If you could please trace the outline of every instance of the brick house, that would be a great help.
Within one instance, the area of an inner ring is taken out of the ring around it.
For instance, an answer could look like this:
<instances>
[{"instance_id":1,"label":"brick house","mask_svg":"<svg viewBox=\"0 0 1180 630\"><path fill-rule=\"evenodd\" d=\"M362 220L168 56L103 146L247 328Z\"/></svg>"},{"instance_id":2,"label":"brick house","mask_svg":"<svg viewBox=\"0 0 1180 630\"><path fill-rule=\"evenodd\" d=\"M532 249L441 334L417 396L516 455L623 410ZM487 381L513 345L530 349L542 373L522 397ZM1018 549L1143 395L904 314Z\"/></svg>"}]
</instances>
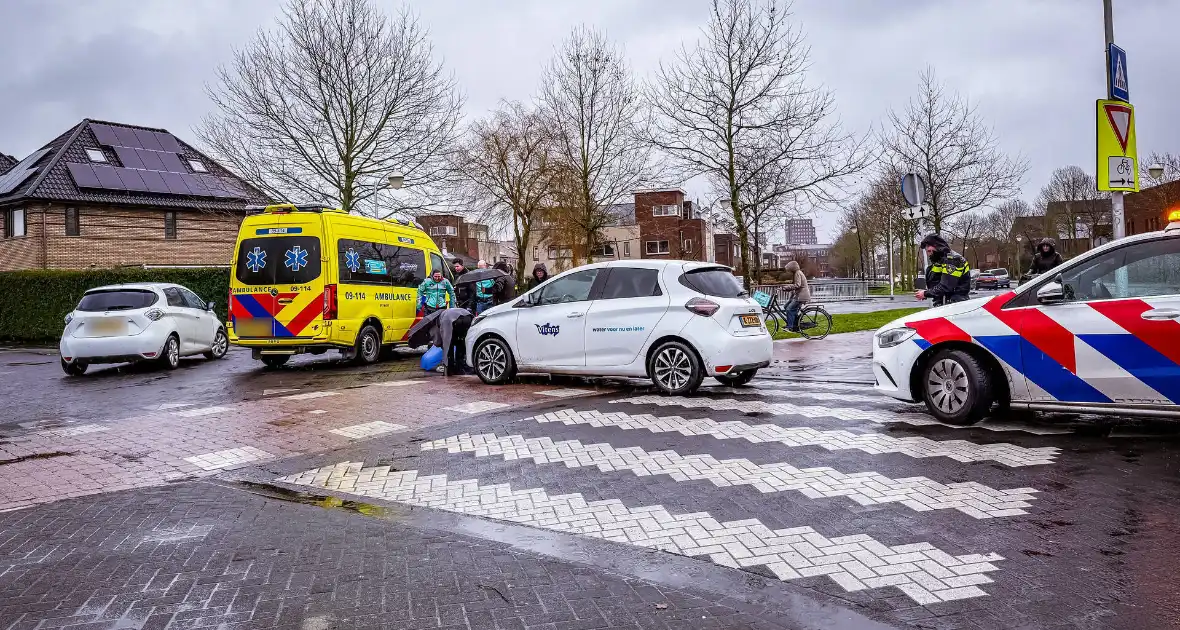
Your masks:
<instances>
[{"instance_id":1,"label":"brick house","mask_svg":"<svg viewBox=\"0 0 1180 630\"><path fill-rule=\"evenodd\" d=\"M640 257L645 258L659 258L707 261L707 248L706 237L708 229L705 221L697 216L692 202L686 199L686 193L681 190L638 191L634 196L635 218L639 229L641 244Z\"/></svg>"},{"instance_id":2,"label":"brick house","mask_svg":"<svg viewBox=\"0 0 1180 630\"><path fill-rule=\"evenodd\" d=\"M503 259L514 263L502 249L500 242L490 238L488 225L476 223L469 223L463 216L451 214L421 215L415 218L440 249L453 257L458 257L466 264L472 264L481 259L491 263Z\"/></svg>"},{"instance_id":3,"label":"brick house","mask_svg":"<svg viewBox=\"0 0 1180 630\"><path fill-rule=\"evenodd\" d=\"M86 119L16 164L0 169L0 215L4 227L0 241L0 270L106 268L125 265L228 265L239 226L248 206L266 204L267 196L165 130Z\"/></svg>"}]
</instances>

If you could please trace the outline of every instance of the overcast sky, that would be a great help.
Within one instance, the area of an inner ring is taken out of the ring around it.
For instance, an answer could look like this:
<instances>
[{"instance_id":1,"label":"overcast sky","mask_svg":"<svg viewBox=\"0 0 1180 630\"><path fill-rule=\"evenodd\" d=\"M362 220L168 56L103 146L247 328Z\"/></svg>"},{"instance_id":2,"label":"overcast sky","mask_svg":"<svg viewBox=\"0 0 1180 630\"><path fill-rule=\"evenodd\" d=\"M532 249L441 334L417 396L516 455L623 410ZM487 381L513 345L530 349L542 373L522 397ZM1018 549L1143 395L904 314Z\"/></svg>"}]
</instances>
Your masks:
<instances>
[{"instance_id":1,"label":"overcast sky","mask_svg":"<svg viewBox=\"0 0 1180 630\"><path fill-rule=\"evenodd\" d=\"M796 0L793 11L812 49L811 80L833 89L844 124L862 133L879 124L890 107L902 107L928 64L953 88L969 96L997 132L1006 151L1025 154L1031 166L1024 180L1025 198L1031 201L1054 167L1073 163L1094 172L1094 100L1105 96L1102 0ZM1 0L0 17L0 151L23 157L85 117L162 127L192 142L191 128L210 107L203 88L216 68L260 29L272 26L280 0ZM647 76L683 42L695 39L707 14L708 0L409 0L431 31L437 49L467 94L468 116L480 116L501 99L529 99L535 92L541 67L571 28L583 22L603 29L624 47L638 76ZM1115 40L1128 51L1131 100L1136 106L1140 155L1161 151L1180 152L1180 81L1177 77L1175 24L1180 23L1180 0L1115 0ZM833 215L817 214L823 240L835 221ZM377 0L392 11L398 2ZM689 187L690 193L704 197L705 191Z\"/></svg>"}]
</instances>

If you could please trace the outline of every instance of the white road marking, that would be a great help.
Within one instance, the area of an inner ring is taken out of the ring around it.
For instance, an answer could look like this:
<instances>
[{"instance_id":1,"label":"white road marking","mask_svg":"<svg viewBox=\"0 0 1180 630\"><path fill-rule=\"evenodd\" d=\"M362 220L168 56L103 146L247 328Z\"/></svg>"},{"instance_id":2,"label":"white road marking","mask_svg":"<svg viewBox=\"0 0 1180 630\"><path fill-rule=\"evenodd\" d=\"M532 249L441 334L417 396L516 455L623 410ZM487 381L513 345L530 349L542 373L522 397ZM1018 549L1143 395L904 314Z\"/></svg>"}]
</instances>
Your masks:
<instances>
[{"instance_id":1,"label":"white road marking","mask_svg":"<svg viewBox=\"0 0 1180 630\"><path fill-rule=\"evenodd\" d=\"M228 468L251 462L272 459L274 455L250 446L235 448L184 458L188 462L204 470L210 471Z\"/></svg>"},{"instance_id":2,"label":"white road marking","mask_svg":"<svg viewBox=\"0 0 1180 630\"><path fill-rule=\"evenodd\" d=\"M446 450L451 453L470 452L479 457L500 456L507 460L530 459L538 463L563 463L570 468L591 466L603 471L629 471L638 476L667 475L677 481L707 480L719 487L749 485L763 493L796 491L812 499L844 496L861 505L898 503L916 511L954 509L979 519L1025 514L1036 490L1031 488L999 490L974 482L943 484L924 477L893 479L875 472L843 473L828 467L798 469L786 463L757 464L745 459L718 460L707 454L682 455L671 450L649 453L639 447L617 448L605 443L585 445L577 440L554 441L548 437L528 438L518 435L507 436L463 434L422 444L422 450Z\"/></svg>"},{"instance_id":3,"label":"white road marking","mask_svg":"<svg viewBox=\"0 0 1180 630\"><path fill-rule=\"evenodd\" d=\"M409 380L398 380L381 382L372 384L373 386L382 387L400 387L422 383L423 379L411 379Z\"/></svg>"},{"instance_id":4,"label":"white road marking","mask_svg":"<svg viewBox=\"0 0 1180 630\"><path fill-rule=\"evenodd\" d=\"M793 398L800 397L818 400L842 402L864 402L868 403L905 405L905 402L878 395L864 395L847 392L840 393L809 391L805 389L782 389L762 387L755 388L729 388L714 393L730 395L756 395L774 397L784 397Z\"/></svg>"},{"instance_id":5,"label":"white road marking","mask_svg":"<svg viewBox=\"0 0 1180 630\"><path fill-rule=\"evenodd\" d=\"M647 430L654 433L677 433L688 436L707 435L719 439L744 439L751 442L779 443L790 447L819 446L828 450L859 450L870 454L897 453L916 458L947 457L960 462L993 461L1012 467L1051 464L1060 450L1055 447L1026 448L1008 443L978 444L964 440L933 440L922 436L895 437L877 433L855 433L845 430L821 430L808 427L784 427L770 423L753 425L738 421L718 422L708 418L688 419L678 416L659 417L648 414L633 415L619 412L561 410L532 417L539 423L558 422L569 425L582 424L598 427L608 426L631 430Z\"/></svg>"},{"instance_id":6,"label":"white road marking","mask_svg":"<svg viewBox=\"0 0 1180 630\"><path fill-rule=\"evenodd\" d=\"M558 398L573 397L596 393L592 390L570 388L563 388L561 389L548 390L536 392L537 395L548 396Z\"/></svg>"},{"instance_id":7,"label":"white road marking","mask_svg":"<svg viewBox=\"0 0 1180 630\"><path fill-rule=\"evenodd\" d=\"M170 412L174 415L187 418L193 418L207 416L225 412L230 410L230 407L218 406L193 409L189 409Z\"/></svg>"},{"instance_id":8,"label":"white road marking","mask_svg":"<svg viewBox=\"0 0 1180 630\"><path fill-rule=\"evenodd\" d=\"M983 423L965 426L951 425L939 422L927 415L919 413L901 413L882 410L869 410L847 407L832 407L813 405L798 405L783 402L777 403L747 399L743 400L700 397L691 398L672 396L645 395L609 401L613 403L647 404L662 406L679 406L687 408L704 408L714 410L769 413L775 415L798 415L811 418L833 418L843 420L862 420L880 424L899 423L921 426L935 425L953 429L985 429L999 432L1018 431L1042 435L1069 432L1061 429L1016 423Z\"/></svg>"},{"instance_id":9,"label":"white road marking","mask_svg":"<svg viewBox=\"0 0 1180 630\"><path fill-rule=\"evenodd\" d=\"M306 400L340 395L340 392L332 391L315 391L305 393L286 396L282 397L283 399L290 400Z\"/></svg>"},{"instance_id":10,"label":"white road marking","mask_svg":"<svg viewBox=\"0 0 1180 630\"><path fill-rule=\"evenodd\" d=\"M355 439L360 439L407 429L404 425L385 422L383 421L374 421L367 423L353 425L331 430L330 432L350 438Z\"/></svg>"},{"instance_id":11,"label":"white road marking","mask_svg":"<svg viewBox=\"0 0 1180 630\"><path fill-rule=\"evenodd\" d=\"M923 604L988 595L978 585L993 582L986 574L999 569L992 562L1005 559L996 553L953 556L925 542L888 547L866 534L828 538L808 526L771 530L757 519L719 522L707 512L672 514L661 505L630 508L617 499L587 502L580 493L549 495L542 487L515 491L507 484L480 486L477 480L450 481L446 475L418 476L418 471L391 471L389 466L364 468L361 462L344 462L277 479L281 482L330 489L346 493L518 523L646 547L687 556L707 556L716 564L731 567L765 566L782 581L825 574L848 592L894 585L918 603Z\"/></svg>"},{"instance_id":12,"label":"white road marking","mask_svg":"<svg viewBox=\"0 0 1180 630\"><path fill-rule=\"evenodd\" d=\"M286 393L300 391L300 388L278 388L274 389L263 389L263 396L269 396Z\"/></svg>"},{"instance_id":13,"label":"white road marking","mask_svg":"<svg viewBox=\"0 0 1180 630\"><path fill-rule=\"evenodd\" d=\"M873 385L869 383L860 384L817 381L795 380L788 381L780 380L766 381L744 388L733 388L737 389L784 389L793 390L798 389L828 391L857 392L874 392ZM768 383L774 383L773 387Z\"/></svg>"},{"instance_id":14,"label":"white road marking","mask_svg":"<svg viewBox=\"0 0 1180 630\"><path fill-rule=\"evenodd\" d=\"M51 437L70 437L92 433L108 431L110 427L98 424L84 424L57 428L37 432L36 435Z\"/></svg>"},{"instance_id":15,"label":"white road marking","mask_svg":"<svg viewBox=\"0 0 1180 630\"><path fill-rule=\"evenodd\" d=\"M161 403L163 404L152 405L144 407L145 410L154 411L164 411L184 408L185 407L192 406L196 403Z\"/></svg>"},{"instance_id":16,"label":"white road marking","mask_svg":"<svg viewBox=\"0 0 1180 630\"><path fill-rule=\"evenodd\" d=\"M319 415L329 413L325 410L321 410L317 409L318 410L312 410L308 412L309 414L314 415Z\"/></svg>"},{"instance_id":17,"label":"white road marking","mask_svg":"<svg viewBox=\"0 0 1180 630\"><path fill-rule=\"evenodd\" d=\"M476 413L498 409L508 407L508 404L488 401L476 401L468 403L446 407L445 410L456 411L466 413Z\"/></svg>"}]
</instances>

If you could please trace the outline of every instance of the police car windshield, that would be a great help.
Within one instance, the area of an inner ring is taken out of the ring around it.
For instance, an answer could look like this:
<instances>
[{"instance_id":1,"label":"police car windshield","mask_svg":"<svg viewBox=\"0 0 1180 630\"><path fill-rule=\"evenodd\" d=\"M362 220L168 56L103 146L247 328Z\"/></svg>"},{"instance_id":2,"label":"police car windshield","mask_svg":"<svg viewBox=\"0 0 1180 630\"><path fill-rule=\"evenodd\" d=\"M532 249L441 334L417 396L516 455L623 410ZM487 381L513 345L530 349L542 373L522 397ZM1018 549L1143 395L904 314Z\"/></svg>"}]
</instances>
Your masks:
<instances>
[{"instance_id":1,"label":"police car windshield","mask_svg":"<svg viewBox=\"0 0 1180 630\"><path fill-rule=\"evenodd\" d=\"M319 277L321 272L320 238L309 236L277 236L244 239L240 246L235 267L235 276L242 285L283 285L307 283Z\"/></svg>"},{"instance_id":2,"label":"police car windshield","mask_svg":"<svg viewBox=\"0 0 1180 630\"><path fill-rule=\"evenodd\" d=\"M135 290L110 290L90 292L84 295L77 307L76 311L94 312L132 310L150 307L159 299L154 291L134 289Z\"/></svg>"}]
</instances>

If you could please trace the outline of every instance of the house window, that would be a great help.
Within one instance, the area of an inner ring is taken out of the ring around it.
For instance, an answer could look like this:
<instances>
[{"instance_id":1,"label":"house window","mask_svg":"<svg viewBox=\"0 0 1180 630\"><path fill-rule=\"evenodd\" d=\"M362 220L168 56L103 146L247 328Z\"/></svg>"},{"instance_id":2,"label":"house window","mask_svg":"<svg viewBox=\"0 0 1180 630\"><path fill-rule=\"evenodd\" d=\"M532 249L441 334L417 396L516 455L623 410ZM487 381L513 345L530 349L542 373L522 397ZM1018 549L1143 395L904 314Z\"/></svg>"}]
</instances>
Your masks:
<instances>
[{"instance_id":1,"label":"house window","mask_svg":"<svg viewBox=\"0 0 1180 630\"><path fill-rule=\"evenodd\" d=\"M203 173L207 173L208 171L207 167L200 161L196 160L188 160L188 163L194 172Z\"/></svg>"},{"instance_id":2,"label":"house window","mask_svg":"<svg viewBox=\"0 0 1180 630\"><path fill-rule=\"evenodd\" d=\"M165 239L174 240L177 238L177 219L175 211L167 211L163 214L165 219L164 223Z\"/></svg>"},{"instance_id":3,"label":"house window","mask_svg":"<svg viewBox=\"0 0 1180 630\"><path fill-rule=\"evenodd\" d=\"M693 244L691 239L685 239L683 245L683 251L686 253L691 253L692 251Z\"/></svg>"},{"instance_id":4,"label":"house window","mask_svg":"<svg viewBox=\"0 0 1180 630\"><path fill-rule=\"evenodd\" d=\"M77 208L70 207L65 209L65 230L66 236L80 236L80 221L79 212Z\"/></svg>"},{"instance_id":5,"label":"house window","mask_svg":"<svg viewBox=\"0 0 1180 630\"><path fill-rule=\"evenodd\" d=\"M4 234L5 238L22 237L26 235L26 230L25 211L21 209L8 210L5 214L5 221Z\"/></svg>"},{"instance_id":6,"label":"house window","mask_svg":"<svg viewBox=\"0 0 1180 630\"><path fill-rule=\"evenodd\" d=\"M611 243L602 243L591 250L591 257L615 257L616 253L615 246Z\"/></svg>"},{"instance_id":7,"label":"house window","mask_svg":"<svg viewBox=\"0 0 1180 630\"><path fill-rule=\"evenodd\" d=\"M669 241L665 240L658 241L646 241L646 253L650 255L667 254L669 253Z\"/></svg>"},{"instance_id":8,"label":"house window","mask_svg":"<svg viewBox=\"0 0 1180 630\"><path fill-rule=\"evenodd\" d=\"M572 251L568 248L558 248L554 246L549 246L547 253L547 258L554 260L572 257Z\"/></svg>"},{"instance_id":9,"label":"house window","mask_svg":"<svg viewBox=\"0 0 1180 630\"><path fill-rule=\"evenodd\" d=\"M431 227L431 236L457 236L457 227L450 225L444 225L442 226L435 226Z\"/></svg>"},{"instance_id":10,"label":"house window","mask_svg":"<svg viewBox=\"0 0 1180 630\"><path fill-rule=\"evenodd\" d=\"M92 162L101 163L105 163L108 161L104 153L101 149L93 148L87 148L85 151L89 160Z\"/></svg>"},{"instance_id":11,"label":"house window","mask_svg":"<svg viewBox=\"0 0 1180 630\"><path fill-rule=\"evenodd\" d=\"M657 205L653 206L653 216L680 216L680 206L675 204L670 204L668 205Z\"/></svg>"},{"instance_id":12,"label":"house window","mask_svg":"<svg viewBox=\"0 0 1180 630\"><path fill-rule=\"evenodd\" d=\"M535 245L532 250L532 258L534 261L539 260L540 256L539 255L539 246Z\"/></svg>"},{"instance_id":13,"label":"house window","mask_svg":"<svg viewBox=\"0 0 1180 630\"><path fill-rule=\"evenodd\" d=\"M629 258L631 255L630 241L623 242L623 254L624 258Z\"/></svg>"}]
</instances>

